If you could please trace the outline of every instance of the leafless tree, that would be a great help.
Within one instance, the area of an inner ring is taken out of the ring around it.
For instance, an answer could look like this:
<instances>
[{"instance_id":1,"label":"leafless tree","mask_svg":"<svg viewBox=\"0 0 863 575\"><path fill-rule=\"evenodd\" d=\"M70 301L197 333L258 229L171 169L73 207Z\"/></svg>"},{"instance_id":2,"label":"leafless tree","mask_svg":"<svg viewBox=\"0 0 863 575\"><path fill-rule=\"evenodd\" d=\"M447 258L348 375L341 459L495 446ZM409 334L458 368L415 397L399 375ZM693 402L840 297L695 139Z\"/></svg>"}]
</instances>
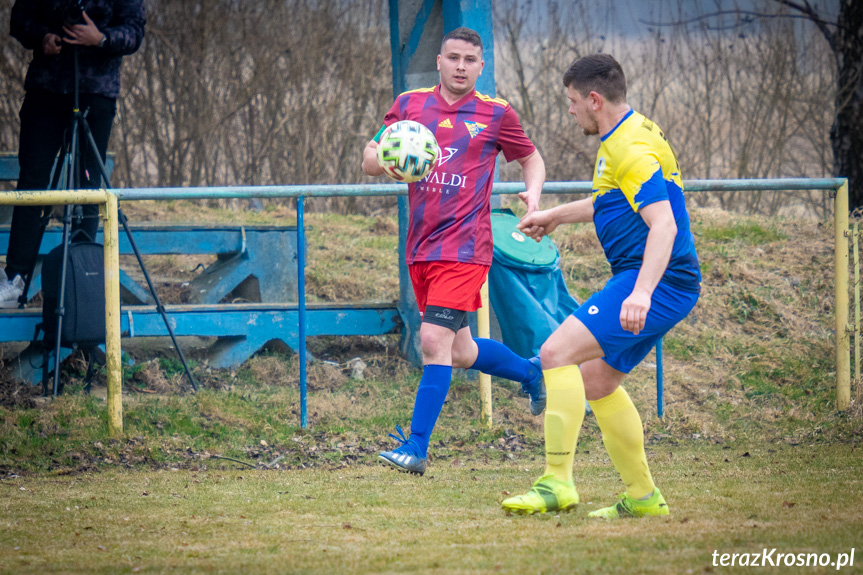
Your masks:
<instances>
[{"instance_id":1,"label":"leafless tree","mask_svg":"<svg viewBox=\"0 0 863 575\"><path fill-rule=\"evenodd\" d=\"M231 0L200 0L185 2L149 0L146 40L140 51L124 60L122 93L111 147L116 154L114 186L225 186L241 184L317 184L361 181L360 153L367 139L374 134L392 96L389 51L387 22L384 2L318 2L314 0L266 0L259 2L235 2ZM0 98L0 150L17 150L17 112L23 93L23 76L30 55L8 37L0 52L3 89ZM337 210L361 209L353 201L328 202ZM0 0L0 15L6 22L13 0Z\"/></svg>"},{"instance_id":2,"label":"leafless tree","mask_svg":"<svg viewBox=\"0 0 863 575\"><path fill-rule=\"evenodd\" d=\"M743 178L797 176L820 177L830 172L831 161L826 129L832 113L833 76L827 63L830 55L822 39L801 33L799 23L779 18L748 21L746 30L723 29L702 18L683 25L679 15L685 12L686 3L679 0L650 16L641 35L619 36L612 27L601 27L589 4L550 3L548 20L535 14L535 7L516 3L496 4L496 70L499 94L511 100L546 159L550 180L589 179L598 139L583 137L567 114L560 77L573 59L590 52L610 52L621 62L627 74L629 100L635 108L659 122L677 150L686 178ZM717 202L724 207L775 212L788 208L788 194L728 193L696 196L695 200L702 204ZM807 212L822 215L829 206L821 192L797 195L796 201Z\"/></svg>"},{"instance_id":3,"label":"leafless tree","mask_svg":"<svg viewBox=\"0 0 863 575\"><path fill-rule=\"evenodd\" d=\"M850 206L852 210L863 207L863 113L863 3L858 0L839 0L839 10L834 19L816 4L812 4L807 0L798 1L786 0L773 0L782 6L786 6L796 13L804 16L817 27L827 42L833 55L836 73L834 116L830 136L834 158L834 175L848 177L851 196Z\"/></svg>"},{"instance_id":4,"label":"leafless tree","mask_svg":"<svg viewBox=\"0 0 863 575\"><path fill-rule=\"evenodd\" d=\"M689 26L673 28L667 33L682 40L677 54L680 86L675 96L687 109L686 121L680 125L683 144L680 153L687 161L687 170L694 170L698 177L747 178L798 176L820 177L830 173L829 143L823 126L829 124L833 78L825 64L829 57L823 42L804 33L797 23L782 19L752 20L745 28L716 26L700 19ZM737 192L713 195L725 209L734 207L774 213L791 203L787 193ZM817 214L823 215L829 207L822 192L796 194L796 198ZM701 204L710 200L707 196L700 196Z\"/></svg>"},{"instance_id":5,"label":"leafless tree","mask_svg":"<svg viewBox=\"0 0 863 575\"><path fill-rule=\"evenodd\" d=\"M162 0L151 4L147 41L135 65L126 66L130 76L128 95L123 102L123 157L141 185L319 184L359 180L359 151L375 129L384 100L391 97L389 58L380 52L379 37L387 32L382 4L321 3L310 0L291 0L242 3L219 0L174 3Z\"/></svg>"}]
</instances>

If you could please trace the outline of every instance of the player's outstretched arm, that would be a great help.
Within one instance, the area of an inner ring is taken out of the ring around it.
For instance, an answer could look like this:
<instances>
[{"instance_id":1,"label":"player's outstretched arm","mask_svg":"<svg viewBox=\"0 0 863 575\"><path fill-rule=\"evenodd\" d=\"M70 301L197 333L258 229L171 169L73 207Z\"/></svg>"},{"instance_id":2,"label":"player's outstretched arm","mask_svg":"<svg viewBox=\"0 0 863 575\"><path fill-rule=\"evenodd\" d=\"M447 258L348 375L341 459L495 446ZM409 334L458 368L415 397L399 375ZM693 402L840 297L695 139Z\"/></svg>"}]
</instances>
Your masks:
<instances>
[{"instance_id":1,"label":"player's outstretched arm","mask_svg":"<svg viewBox=\"0 0 863 575\"><path fill-rule=\"evenodd\" d=\"M539 209L539 205L540 197L546 176L546 170L544 162L537 149L534 152L523 158L517 160L522 167L524 179L526 187L526 191L518 194L519 198L527 205L527 215Z\"/></svg>"},{"instance_id":2,"label":"player's outstretched arm","mask_svg":"<svg viewBox=\"0 0 863 575\"><path fill-rule=\"evenodd\" d=\"M532 211L525 215L516 226L522 233L538 242L545 236L551 233L558 225L553 216L553 210Z\"/></svg>"},{"instance_id":3,"label":"player's outstretched arm","mask_svg":"<svg viewBox=\"0 0 863 575\"><path fill-rule=\"evenodd\" d=\"M364 149L362 161L362 169L365 174L369 176L379 176L384 174L383 168L378 164L377 157L377 142L371 139Z\"/></svg>"},{"instance_id":4,"label":"player's outstretched arm","mask_svg":"<svg viewBox=\"0 0 863 575\"><path fill-rule=\"evenodd\" d=\"M593 197L586 198L555 207L548 210L537 211L529 214L522 218L517 227L526 235L538 241L544 236L550 234L558 225L569 223L584 223L591 222L593 218Z\"/></svg>"}]
</instances>

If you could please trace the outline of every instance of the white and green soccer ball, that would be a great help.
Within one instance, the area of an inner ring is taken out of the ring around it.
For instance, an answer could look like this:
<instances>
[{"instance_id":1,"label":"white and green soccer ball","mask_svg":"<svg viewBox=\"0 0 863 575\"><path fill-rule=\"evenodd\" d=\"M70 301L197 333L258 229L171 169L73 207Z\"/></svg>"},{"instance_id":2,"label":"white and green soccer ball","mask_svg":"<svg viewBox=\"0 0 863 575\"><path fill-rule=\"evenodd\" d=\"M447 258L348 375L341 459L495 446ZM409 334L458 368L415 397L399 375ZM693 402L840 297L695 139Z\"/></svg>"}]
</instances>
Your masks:
<instances>
[{"instance_id":1,"label":"white and green soccer ball","mask_svg":"<svg viewBox=\"0 0 863 575\"><path fill-rule=\"evenodd\" d=\"M411 120L402 120L391 125L384 130L378 142L377 153L377 161L387 175L397 182L408 183L419 181L428 175L434 166L440 154L440 150L434 134L426 126Z\"/></svg>"}]
</instances>

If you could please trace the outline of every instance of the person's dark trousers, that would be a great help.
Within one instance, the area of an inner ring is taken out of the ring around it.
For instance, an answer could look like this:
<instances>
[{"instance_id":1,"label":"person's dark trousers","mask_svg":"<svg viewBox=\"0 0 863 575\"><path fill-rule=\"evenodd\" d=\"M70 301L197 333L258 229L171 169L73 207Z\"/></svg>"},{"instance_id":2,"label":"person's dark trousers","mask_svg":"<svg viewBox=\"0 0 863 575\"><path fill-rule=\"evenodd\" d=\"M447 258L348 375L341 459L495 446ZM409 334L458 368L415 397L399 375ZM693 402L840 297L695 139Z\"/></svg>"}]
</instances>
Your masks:
<instances>
[{"instance_id":1,"label":"person's dark trousers","mask_svg":"<svg viewBox=\"0 0 863 575\"><path fill-rule=\"evenodd\" d=\"M21 126L18 157L20 168L17 190L45 190L53 186L49 180L52 166L65 138L71 137L71 122L74 100L72 95L58 94L42 91L27 91L19 114ZM41 240L41 229L40 219L44 208L37 206L16 206L13 212L6 266L6 274L8 278L29 273L37 257ZM79 94L79 105L82 112L87 112L86 118L101 156L104 163L112 125L116 112L116 100L95 94ZM83 130L79 130L80 149L84 159L84 171L81 175L81 188L101 188L101 173L95 156ZM74 221L72 231L80 229L94 240L99 222L97 205L83 205L83 219ZM76 239L84 239L79 234Z\"/></svg>"}]
</instances>

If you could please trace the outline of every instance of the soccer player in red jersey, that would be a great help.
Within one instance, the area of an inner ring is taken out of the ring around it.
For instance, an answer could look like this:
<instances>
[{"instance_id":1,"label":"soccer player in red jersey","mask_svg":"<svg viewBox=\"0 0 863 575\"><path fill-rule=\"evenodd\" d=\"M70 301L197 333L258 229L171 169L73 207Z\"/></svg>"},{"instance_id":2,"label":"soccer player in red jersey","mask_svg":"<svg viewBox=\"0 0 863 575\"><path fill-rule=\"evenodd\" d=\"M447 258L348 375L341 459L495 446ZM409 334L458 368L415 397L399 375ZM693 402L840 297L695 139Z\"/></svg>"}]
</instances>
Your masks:
<instances>
[{"instance_id":1,"label":"soccer player in red jersey","mask_svg":"<svg viewBox=\"0 0 863 575\"><path fill-rule=\"evenodd\" d=\"M485 281L493 256L490 201L496 158L502 150L507 161L517 160L522 167L526 190L518 196L526 203L528 214L537 210L546 170L542 157L524 133L516 113L506 101L477 93L474 86L484 67L482 39L473 29L458 28L444 36L437 60L440 85L406 92L397 97L384 119L384 128L399 120L413 120L422 123L434 133L441 151L437 164L425 178L409 185L410 217L407 240L407 262L422 321L420 332L424 368L415 403L409 439L397 425L401 447L380 453L379 460L404 472L424 474L430 436L449 390L453 367L476 369L485 373L521 382L523 391L530 396L531 414L540 415L546 404L539 358L523 359L495 340L471 337L467 314L481 307L480 289ZM369 176L384 174L376 159L377 141L383 129L364 148L362 170Z\"/></svg>"}]
</instances>

